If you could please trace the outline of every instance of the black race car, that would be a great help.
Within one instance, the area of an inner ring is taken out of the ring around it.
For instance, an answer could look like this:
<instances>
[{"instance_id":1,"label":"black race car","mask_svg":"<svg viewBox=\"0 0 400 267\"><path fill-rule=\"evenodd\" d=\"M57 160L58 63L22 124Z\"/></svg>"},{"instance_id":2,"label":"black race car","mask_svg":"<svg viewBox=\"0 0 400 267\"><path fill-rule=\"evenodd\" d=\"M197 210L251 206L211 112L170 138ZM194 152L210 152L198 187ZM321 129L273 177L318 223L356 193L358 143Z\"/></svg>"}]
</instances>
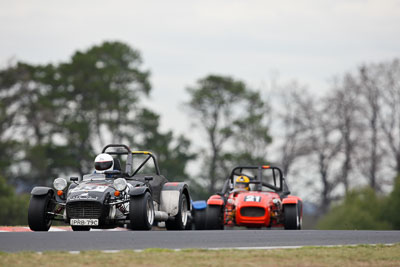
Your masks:
<instances>
[{"instance_id":1,"label":"black race car","mask_svg":"<svg viewBox=\"0 0 400 267\"><path fill-rule=\"evenodd\" d=\"M114 161L113 170L109 170L102 173L95 173L84 175L81 180L77 177L71 177L69 188L66 179L58 178L53 181L54 189L49 187L33 187L28 212L28 221L30 229L34 231L48 231L53 221L62 221L71 225L74 231L87 231L93 228L105 229L119 227L126 227L133 230L149 230L159 222L164 222L167 230L183 230L187 228L191 207L191 203L188 185L183 182L169 182L160 172L156 157L149 151L132 151L128 146L120 144L111 144L104 147L102 152L112 155ZM125 157L125 168L122 170L119 158ZM133 168L134 162L137 167Z\"/></svg>"}]
</instances>

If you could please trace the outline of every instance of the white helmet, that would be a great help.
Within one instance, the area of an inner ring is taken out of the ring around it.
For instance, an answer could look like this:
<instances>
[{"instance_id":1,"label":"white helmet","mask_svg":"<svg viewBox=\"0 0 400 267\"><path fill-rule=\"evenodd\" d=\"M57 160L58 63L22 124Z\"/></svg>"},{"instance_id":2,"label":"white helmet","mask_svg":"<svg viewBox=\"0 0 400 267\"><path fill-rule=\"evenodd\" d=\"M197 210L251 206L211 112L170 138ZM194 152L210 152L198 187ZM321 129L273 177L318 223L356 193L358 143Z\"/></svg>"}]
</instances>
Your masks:
<instances>
[{"instance_id":1,"label":"white helmet","mask_svg":"<svg viewBox=\"0 0 400 267\"><path fill-rule=\"evenodd\" d=\"M112 156L106 153L102 153L102 154L97 155L95 159L95 164L96 173L103 173L106 171L113 170L114 163L113 158Z\"/></svg>"}]
</instances>

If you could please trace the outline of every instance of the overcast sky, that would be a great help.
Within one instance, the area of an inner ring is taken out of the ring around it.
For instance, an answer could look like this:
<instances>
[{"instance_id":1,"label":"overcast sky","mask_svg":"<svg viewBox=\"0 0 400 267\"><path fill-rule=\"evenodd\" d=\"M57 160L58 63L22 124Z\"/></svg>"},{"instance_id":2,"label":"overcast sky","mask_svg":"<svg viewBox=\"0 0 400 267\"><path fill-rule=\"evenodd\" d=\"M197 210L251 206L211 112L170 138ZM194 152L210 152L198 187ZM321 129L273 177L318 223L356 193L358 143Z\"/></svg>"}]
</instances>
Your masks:
<instances>
[{"instance_id":1,"label":"overcast sky","mask_svg":"<svg viewBox=\"0 0 400 267\"><path fill-rule=\"evenodd\" d=\"M272 73L279 72L281 81L295 79L316 91L326 90L330 77L354 70L359 64L389 60L400 56L400 1L394 0L355 1L347 0L270 1L264 0L230 1L214 0L191 1L187 0L170 1L70 0L66 1L44 0L0 0L0 65L3 69L10 58L36 64L56 63L68 60L75 51L83 50L107 40L116 40L125 42L142 53L145 68L150 70L153 88L150 105L162 116L163 129L171 128L182 133L189 130L188 118L179 107L187 98L184 88L211 73L229 75L244 81L253 87L260 88L269 81Z\"/></svg>"}]
</instances>

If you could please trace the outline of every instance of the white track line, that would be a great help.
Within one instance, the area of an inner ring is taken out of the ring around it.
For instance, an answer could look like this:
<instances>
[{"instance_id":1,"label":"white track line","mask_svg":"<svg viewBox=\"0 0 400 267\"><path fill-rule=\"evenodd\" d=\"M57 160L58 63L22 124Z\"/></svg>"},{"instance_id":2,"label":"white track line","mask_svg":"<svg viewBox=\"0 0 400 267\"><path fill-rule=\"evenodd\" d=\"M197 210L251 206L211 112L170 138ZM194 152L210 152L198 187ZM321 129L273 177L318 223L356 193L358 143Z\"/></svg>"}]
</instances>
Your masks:
<instances>
[{"instance_id":1,"label":"white track line","mask_svg":"<svg viewBox=\"0 0 400 267\"><path fill-rule=\"evenodd\" d=\"M346 245L333 245L311 246L281 246L259 247L237 247L215 248L194 248L192 249L205 250L213 250L211 251L218 250L265 250L286 249L297 249L305 247L337 247L352 246L365 245L363 244L348 244ZM122 251L123 250L100 250L100 252L107 253L118 253ZM393 246L393 242L388 244L365 244L368 245L374 246L378 245ZM138 252L142 252L146 250L147 249L135 249L130 251ZM178 252L185 250L183 249L165 249L168 250ZM79 251L69 251L70 254L78 254L81 252ZM37 253L41 253L43 252L39 252Z\"/></svg>"}]
</instances>

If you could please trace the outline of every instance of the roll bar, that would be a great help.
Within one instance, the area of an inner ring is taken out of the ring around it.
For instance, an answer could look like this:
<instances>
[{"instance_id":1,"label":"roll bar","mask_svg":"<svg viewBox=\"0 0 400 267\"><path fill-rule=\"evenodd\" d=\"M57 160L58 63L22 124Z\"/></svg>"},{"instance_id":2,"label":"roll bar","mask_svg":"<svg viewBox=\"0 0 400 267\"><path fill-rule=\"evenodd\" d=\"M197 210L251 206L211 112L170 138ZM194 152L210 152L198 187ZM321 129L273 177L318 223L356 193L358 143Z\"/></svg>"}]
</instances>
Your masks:
<instances>
[{"instance_id":1,"label":"roll bar","mask_svg":"<svg viewBox=\"0 0 400 267\"><path fill-rule=\"evenodd\" d=\"M106 145L102 150L102 153L107 153L111 155L127 155L127 158L125 172L129 175L127 176L131 177L138 173L141 168L147 163L150 158L154 160L153 161L157 175L160 175L160 171L158 163L156 158L151 152L147 151L131 151L131 149L127 146L123 144L108 144L110 145ZM134 170L133 169L133 155L147 155L148 157L144 159L142 163ZM120 150L114 151L108 151L106 150L110 148L120 148Z\"/></svg>"},{"instance_id":2,"label":"roll bar","mask_svg":"<svg viewBox=\"0 0 400 267\"><path fill-rule=\"evenodd\" d=\"M230 181L232 184L234 183L233 178L236 175L243 175L242 171L244 170L242 169L256 169L258 170L257 174L257 178L255 181L251 181L251 183L253 183L257 185L257 189L258 191L262 191L262 170L265 169L271 169L272 171L274 182L276 185L276 175L275 170L277 170L279 174L279 178L280 186L278 187L274 185L270 184L267 186L276 191L283 191L283 187L284 181L283 175L281 169L278 167L266 165L261 165L259 166L238 166L233 169L229 177Z\"/></svg>"}]
</instances>

